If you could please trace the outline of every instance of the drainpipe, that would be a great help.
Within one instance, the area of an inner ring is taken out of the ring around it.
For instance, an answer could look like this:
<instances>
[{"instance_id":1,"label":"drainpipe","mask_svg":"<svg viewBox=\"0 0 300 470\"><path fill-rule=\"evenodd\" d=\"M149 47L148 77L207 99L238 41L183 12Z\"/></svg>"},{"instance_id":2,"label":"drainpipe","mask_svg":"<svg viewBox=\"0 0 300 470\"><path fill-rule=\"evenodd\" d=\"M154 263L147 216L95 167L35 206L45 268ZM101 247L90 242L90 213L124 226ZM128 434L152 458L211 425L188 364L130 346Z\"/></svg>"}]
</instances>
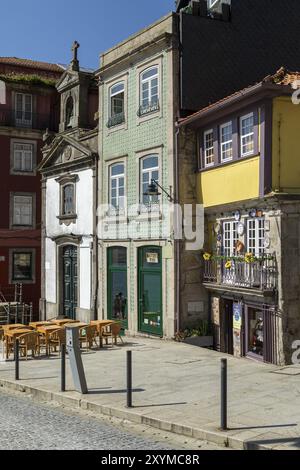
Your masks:
<instances>
[{"instance_id":1,"label":"drainpipe","mask_svg":"<svg viewBox=\"0 0 300 470\"><path fill-rule=\"evenodd\" d=\"M98 234L97 230L98 226L98 166L99 158L97 154L95 157L95 167L94 176L95 180L94 183L95 205L95 218L94 222L95 226L95 231L93 239L94 246L93 247L95 262L93 262L94 266L94 276L93 297L94 303L93 307L94 311L94 320L98 320L97 310L98 312L98 261L99 257L98 250L99 250L98 243ZM97 146L98 144L98 135L97 137Z\"/></svg>"},{"instance_id":2,"label":"drainpipe","mask_svg":"<svg viewBox=\"0 0 300 470\"><path fill-rule=\"evenodd\" d=\"M175 283L176 287L175 302L175 311L177 327L177 331L181 330L180 329L180 240L174 240L175 246L175 253L176 275L176 279ZM175 145L175 159L174 163L175 173L175 191L174 198L176 204L179 204L179 176L178 171L179 167L178 163L179 151L178 153L179 145L179 136L180 130L178 126L178 120L176 120Z\"/></svg>"}]
</instances>

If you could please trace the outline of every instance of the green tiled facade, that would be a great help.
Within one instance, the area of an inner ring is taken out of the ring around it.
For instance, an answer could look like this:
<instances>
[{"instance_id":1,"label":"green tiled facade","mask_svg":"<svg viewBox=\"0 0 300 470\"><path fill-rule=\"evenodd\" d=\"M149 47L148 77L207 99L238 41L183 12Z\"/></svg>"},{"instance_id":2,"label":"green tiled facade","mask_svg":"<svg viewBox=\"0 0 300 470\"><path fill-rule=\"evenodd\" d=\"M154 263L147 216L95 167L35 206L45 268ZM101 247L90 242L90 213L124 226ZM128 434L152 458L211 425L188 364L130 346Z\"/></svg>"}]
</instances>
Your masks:
<instances>
[{"instance_id":1,"label":"green tiled facade","mask_svg":"<svg viewBox=\"0 0 300 470\"><path fill-rule=\"evenodd\" d=\"M154 153L159 155L159 165L160 169L159 182L167 191L174 191L173 171L175 119L173 81L174 83L174 54L169 35L173 30L173 17L170 15L158 23L118 46L112 51L108 51L103 57L103 63L99 73L100 83L100 110L101 114L100 137L100 163L99 174L100 200L104 204L109 202L109 166L117 162L125 162L127 209L139 202L140 182L140 158ZM128 330L134 333L139 332L138 317L138 248L142 246L160 246L162 250L162 296L163 336L171 337L175 334L174 291L174 242L172 238L172 229L168 232L172 219L155 213L153 227L158 233L153 240L149 236L149 224L145 214L132 216L128 213L122 217L119 226L119 232L115 234L116 224L108 217L104 217L103 225L104 229L101 237L102 255L99 261L99 280L101 285L100 316L104 318L108 317L107 293L109 281L107 277L107 249L111 246L125 246L127 250L128 280ZM140 73L153 65L159 65L159 110L139 118L138 113L140 101ZM107 124L110 116L110 87L121 81L125 81L125 124L109 128ZM134 235L127 237L125 220L131 222L136 219L138 223L138 232ZM161 38L154 44L147 46L149 36ZM167 198L163 193L160 197L161 204L168 204ZM129 60L125 57L129 50L132 55ZM165 36L161 39L162 32ZM136 49L140 52L133 53Z\"/></svg>"}]
</instances>

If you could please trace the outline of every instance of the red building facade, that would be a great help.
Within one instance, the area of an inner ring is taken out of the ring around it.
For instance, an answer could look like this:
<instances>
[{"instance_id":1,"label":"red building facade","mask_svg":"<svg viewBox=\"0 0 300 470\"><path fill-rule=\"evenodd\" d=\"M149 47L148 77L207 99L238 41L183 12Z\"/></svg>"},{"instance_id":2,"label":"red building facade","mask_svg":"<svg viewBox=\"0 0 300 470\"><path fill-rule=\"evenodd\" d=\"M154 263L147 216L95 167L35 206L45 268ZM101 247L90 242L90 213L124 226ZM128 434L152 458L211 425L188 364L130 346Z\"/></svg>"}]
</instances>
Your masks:
<instances>
[{"instance_id":1,"label":"red building facade","mask_svg":"<svg viewBox=\"0 0 300 470\"><path fill-rule=\"evenodd\" d=\"M0 57L0 296L10 302L14 299L15 286L21 284L23 301L27 303L33 303L33 316L38 318L41 280L41 189L40 176L37 172L37 167L42 158L41 149L43 145L43 134L47 131L58 131L59 109L59 99L55 88L55 84L64 71L63 67L53 64L44 63L21 59Z\"/></svg>"}]
</instances>

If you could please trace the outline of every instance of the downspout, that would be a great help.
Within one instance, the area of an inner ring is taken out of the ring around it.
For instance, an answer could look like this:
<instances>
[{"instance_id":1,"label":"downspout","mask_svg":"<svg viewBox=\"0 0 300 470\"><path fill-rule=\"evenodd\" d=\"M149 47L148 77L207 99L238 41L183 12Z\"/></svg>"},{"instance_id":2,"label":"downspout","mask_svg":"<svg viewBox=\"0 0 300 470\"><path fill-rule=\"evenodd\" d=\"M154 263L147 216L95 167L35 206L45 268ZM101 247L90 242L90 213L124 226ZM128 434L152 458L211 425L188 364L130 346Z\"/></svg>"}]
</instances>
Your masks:
<instances>
[{"instance_id":1,"label":"downspout","mask_svg":"<svg viewBox=\"0 0 300 470\"><path fill-rule=\"evenodd\" d=\"M98 262L99 258L98 249L98 172L99 156L95 154L95 167L94 176L95 180L94 183L95 205L95 215L94 222L95 226L94 241L94 246L93 248L95 261L94 262L94 284L93 291L94 307L93 305L94 313L94 320L98 320ZM97 145L99 138L97 135Z\"/></svg>"},{"instance_id":2,"label":"downspout","mask_svg":"<svg viewBox=\"0 0 300 470\"><path fill-rule=\"evenodd\" d=\"M175 303L176 327L177 331L180 331L180 240L175 239L175 253L176 275L176 279L175 284L176 288L175 299ZM175 145L175 160L174 164L175 172L175 204L179 205L179 175L178 171L179 167L178 163L179 151L179 136L180 130L178 126L178 120L176 120Z\"/></svg>"}]
</instances>

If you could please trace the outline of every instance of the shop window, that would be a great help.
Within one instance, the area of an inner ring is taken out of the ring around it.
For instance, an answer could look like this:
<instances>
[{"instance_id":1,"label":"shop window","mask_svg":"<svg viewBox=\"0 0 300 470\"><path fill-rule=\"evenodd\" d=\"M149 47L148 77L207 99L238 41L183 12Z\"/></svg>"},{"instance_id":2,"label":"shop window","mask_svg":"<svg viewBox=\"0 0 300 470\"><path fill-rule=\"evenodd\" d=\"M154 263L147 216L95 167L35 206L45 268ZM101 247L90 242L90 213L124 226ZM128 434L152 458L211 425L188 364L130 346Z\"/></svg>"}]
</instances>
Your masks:
<instances>
[{"instance_id":1,"label":"shop window","mask_svg":"<svg viewBox=\"0 0 300 470\"><path fill-rule=\"evenodd\" d=\"M264 330L263 311L248 307L248 311L247 318L248 323L247 328L248 334L247 343L248 341L247 348L247 352L258 356L263 357L264 353Z\"/></svg>"}]
</instances>

